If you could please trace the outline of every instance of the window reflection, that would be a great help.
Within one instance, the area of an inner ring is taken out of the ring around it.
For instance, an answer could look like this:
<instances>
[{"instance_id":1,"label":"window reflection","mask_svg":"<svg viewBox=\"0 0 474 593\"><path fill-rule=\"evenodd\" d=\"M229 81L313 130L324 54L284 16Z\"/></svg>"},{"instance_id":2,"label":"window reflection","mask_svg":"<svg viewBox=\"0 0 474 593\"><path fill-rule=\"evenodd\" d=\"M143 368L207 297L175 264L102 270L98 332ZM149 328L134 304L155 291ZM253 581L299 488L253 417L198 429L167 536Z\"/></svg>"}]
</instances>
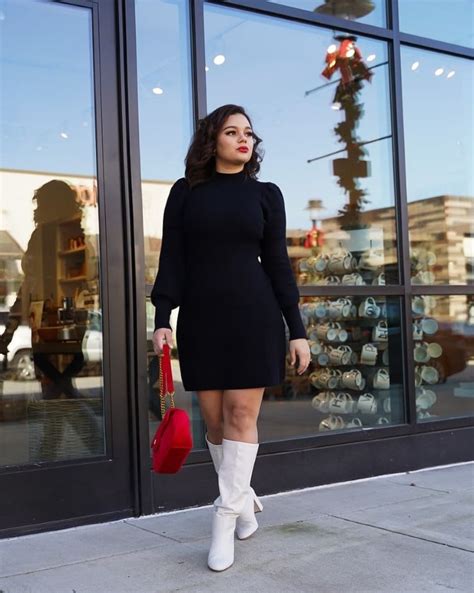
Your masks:
<instances>
[{"instance_id":1,"label":"window reflection","mask_svg":"<svg viewBox=\"0 0 474 593\"><path fill-rule=\"evenodd\" d=\"M301 261L298 279L300 285L338 284L352 286L398 283L398 271L392 167L391 129L388 86L388 59L385 44L371 40L336 34L333 39L325 30L213 6L206 6L205 19L208 106L210 110L229 101L252 106L252 113L264 142L266 154L262 165L261 178L279 182L286 198L288 241L289 248ZM349 254L351 263L348 268L334 268L332 264L321 269L311 266L312 258L326 259L335 252ZM246 52L240 40L259 38L259 52ZM246 80L246 85L234 85L234 80ZM218 55L226 59L221 63L215 62Z\"/></svg>"},{"instance_id":2,"label":"window reflection","mask_svg":"<svg viewBox=\"0 0 474 593\"><path fill-rule=\"evenodd\" d=\"M150 438L154 435L161 416L158 385L158 360L153 350L152 339L154 327L154 308L148 298L156 275L161 245L163 214L169 191L174 181L184 175L184 158L192 134L193 126L189 38L190 40L188 5L187 0L135 0L137 40L137 67L141 170L145 259L146 311L149 420ZM176 345L171 352L172 373L176 392L175 397L176 405L187 410L194 424L200 425L200 415L193 412L191 395L185 392L181 383L178 353L179 345L176 340ZM179 306L171 314L171 324L175 329Z\"/></svg>"},{"instance_id":3,"label":"window reflection","mask_svg":"<svg viewBox=\"0 0 474 593\"><path fill-rule=\"evenodd\" d=\"M401 31L425 37L469 47L474 47L474 31L473 27L474 7L472 0L459 0L448 2L426 2L426 0L398 0L400 27Z\"/></svg>"},{"instance_id":4,"label":"window reflection","mask_svg":"<svg viewBox=\"0 0 474 593\"><path fill-rule=\"evenodd\" d=\"M415 375L417 418L422 421L444 417L474 415L474 296L445 296L419 295L413 297L412 303Z\"/></svg>"},{"instance_id":5,"label":"window reflection","mask_svg":"<svg viewBox=\"0 0 474 593\"><path fill-rule=\"evenodd\" d=\"M472 130L474 95L472 83L473 67L470 61L461 58L405 47L402 51L402 72L406 161L412 284L473 284L474 244L474 171L472 164L474 159Z\"/></svg>"},{"instance_id":6,"label":"window reflection","mask_svg":"<svg viewBox=\"0 0 474 593\"><path fill-rule=\"evenodd\" d=\"M258 432L271 440L291 435L340 430L358 430L402 423L405 417L401 360L399 353L401 348L400 309L398 298L347 295L343 297L305 297L301 299L301 314L306 327L312 358L307 374L300 376L289 365L284 385L265 390L262 414L265 420ZM272 399L283 400L293 400L285 410L273 408ZM279 423L280 417L286 419L286 427Z\"/></svg>"},{"instance_id":7,"label":"window reflection","mask_svg":"<svg viewBox=\"0 0 474 593\"><path fill-rule=\"evenodd\" d=\"M307 10L320 14L335 16L347 20L352 20L368 24L380 26L385 26L386 22L385 0L268 0L274 3L290 6L300 9Z\"/></svg>"},{"instance_id":8,"label":"window reflection","mask_svg":"<svg viewBox=\"0 0 474 593\"><path fill-rule=\"evenodd\" d=\"M95 126L92 60L91 14L89 9L55 4L38 0L7 0L2 3L2 29L1 76L6 99L2 105L1 138L5 139L0 166L0 184L2 199L0 242L0 354L2 361L0 376L0 466L95 456L104 453L102 354L102 322L99 277L99 225L95 170ZM28 81L28 93L18 81ZM31 47L40 48L33 55Z\"/></svg>"},{"instance_id":9,"label":"window reflection","mask_svg":"<svg viewBox=\"0 0 474 593\"><path fill-rule=\"evenodd\" d=\"M205 21L208 110L228 102L251 106L251 114L266 147L260 179L278 182L284 193L287 216L287 247L299 286L341 285L349 287L393 284L399 282L392 167L392 150L388 76L388 55L384 43L360 37L355 38L337 32L333 37L326 30L211 5L205 5ZM289 365L283 385L265 389L259 432L263 440L273 440L328 430L365 428L404 422L401 364L394 353L401 349L398 299L357 297L348 287L347 297L322 299L307 296L300 300L311 341L320 326L330 332L318 338L320 352L313 352L313 366L302 376L296 376ZM247 50L245 40L259 38L259 52ZM351 309L347 318L333 316L342 306ZM348 373L360 383L341 383L342 373ZM364 317L364 301L369 309L377 312L378 318ZM333 331L343 338L340 342L332 338ZM318 394L324 401L318 409ZM234 83L245 79L245 85ZM324 382L329 374L330 385Z\"/></svg>"}]
</instances>

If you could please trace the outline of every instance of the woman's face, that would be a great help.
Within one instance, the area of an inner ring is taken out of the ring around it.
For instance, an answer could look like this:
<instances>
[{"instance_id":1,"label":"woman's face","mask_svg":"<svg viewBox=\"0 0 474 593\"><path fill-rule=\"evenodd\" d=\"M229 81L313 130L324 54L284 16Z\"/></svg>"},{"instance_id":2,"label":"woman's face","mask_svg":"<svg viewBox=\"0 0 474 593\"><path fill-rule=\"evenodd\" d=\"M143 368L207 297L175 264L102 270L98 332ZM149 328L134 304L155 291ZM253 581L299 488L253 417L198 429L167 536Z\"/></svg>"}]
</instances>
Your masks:
<instances>
[{"instance_id":1,"label":"woman's face","mask_svg":"<svg viewBox=\"0 0 474 593\"><path fill-rule=\"evenodd\" d=\"M216 167L241 170L245 164L251 159L254 146L254 139L251 127L247 118L241 114L233 114L227 118L217 136L216 151Z\"/></svg>"}]
</instances>

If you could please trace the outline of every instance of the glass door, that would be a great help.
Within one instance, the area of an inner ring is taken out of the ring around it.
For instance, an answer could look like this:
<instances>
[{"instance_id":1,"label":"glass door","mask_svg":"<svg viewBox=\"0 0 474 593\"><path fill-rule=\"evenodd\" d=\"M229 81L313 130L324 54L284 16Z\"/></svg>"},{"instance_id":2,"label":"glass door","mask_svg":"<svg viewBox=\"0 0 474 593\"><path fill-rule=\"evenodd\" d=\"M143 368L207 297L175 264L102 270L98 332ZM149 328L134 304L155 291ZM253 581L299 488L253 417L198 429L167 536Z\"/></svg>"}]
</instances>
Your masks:
<instances>
[{"instance_id":1,"label":"glass door","mask_svg":"<svg viewBox=\"0 0 474 593\"><path fill-rule=\"evenodd\" d=\"M73 520L100 515L124 516L132 513L127 374L124 244L122 226L119 148L116 48L101 39L114 39L115 24L114 3L100 3L100 19L97 5L89 2L60 3L47 0L2 0L0 76L3 95L0 111L0 485L5 504L0 505L0 534L38 528L38 524Z\"/></svg>"}]
</instances>

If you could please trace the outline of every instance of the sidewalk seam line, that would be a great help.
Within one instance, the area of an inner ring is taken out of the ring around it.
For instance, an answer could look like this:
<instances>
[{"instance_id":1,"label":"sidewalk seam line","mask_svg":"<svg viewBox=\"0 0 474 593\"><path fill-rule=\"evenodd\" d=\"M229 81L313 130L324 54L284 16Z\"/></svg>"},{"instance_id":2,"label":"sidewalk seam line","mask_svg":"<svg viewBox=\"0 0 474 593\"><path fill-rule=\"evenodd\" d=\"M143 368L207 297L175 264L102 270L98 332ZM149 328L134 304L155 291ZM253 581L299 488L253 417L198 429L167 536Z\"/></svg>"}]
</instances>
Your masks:
<instances>
[{"instance_id":1,"label":"sidewalk seam line","mask_svg":"<svg viewBox=\"0 0 474 593\"><path fill-rule=\"evenodd\" d=\"M138 525L132 524L125 521L127 525L157 536L170 540L176 543L182 543L181 541L177 539L170 536L165 535L140 526Z\"/></svg>"},{"instance_id":2,"label":"sidewalk seam line","mask_svg":"<svg viewBox=\"0 0 474 593\"><path fill-rule=\"evenodd\" d=\"M464 548L451 544L429 539L425 537L415 535L376 525L355 520L340 516L330 514L328 516L349 522L364 526L399 535L416 539L430 543L447 547L470 553L474 553L474 551L469 549Z\"/></svg>"},{"instance_id":3,"label":"sidewalk seam line","mask_svg":"<svg viewBox=\"0 0 474 593\"><path fill-rule=\"evenodd\" d=\"M24 572L12 573L13 574L0 575L0 583L2 579L4 579L33 574L50 570L56 570L65 567L75 566L91 562L100 561L121 556L137 553L146 550L152 550L162 548L163 544L159 545L149 546L109 555L95 557L73 562L67 562L62 564L30 570Z\"/></svg>"}]
</instances>

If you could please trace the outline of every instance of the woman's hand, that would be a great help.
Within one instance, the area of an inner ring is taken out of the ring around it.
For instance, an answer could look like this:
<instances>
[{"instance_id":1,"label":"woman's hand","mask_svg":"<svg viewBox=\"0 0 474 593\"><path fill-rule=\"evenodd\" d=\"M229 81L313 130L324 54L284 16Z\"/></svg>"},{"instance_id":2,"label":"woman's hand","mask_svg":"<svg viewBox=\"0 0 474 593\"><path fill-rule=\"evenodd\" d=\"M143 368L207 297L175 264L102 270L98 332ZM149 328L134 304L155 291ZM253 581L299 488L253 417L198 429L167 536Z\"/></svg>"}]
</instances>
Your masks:
<instances>
[{"instance_id":1,"label":"woman's hand","mask_svg":"<svg viewBox=\"0 0 474 593\"><path fill-rule=\"evenodd\" d=\"M168 328L160 328L154 331L152 340L153 342L154 352L158 355L162 354L164 340L172 349L173 347L173 339L172 330Z\"/></svg>"},{"instance_id":2,"label":"woman's hand","mask_svg":"<svg viewBox=\"0 0 474 593\"><path fill-rule=\"evenodd\" d=\"M311 358L308 340L304 338L298 338L300 339L289 340L290 362L293 367L296 361L296 357L298 357L298 362L299 362L297 370L298 374L305 372L309 365Z\"/></svg>"}]
</instances>

